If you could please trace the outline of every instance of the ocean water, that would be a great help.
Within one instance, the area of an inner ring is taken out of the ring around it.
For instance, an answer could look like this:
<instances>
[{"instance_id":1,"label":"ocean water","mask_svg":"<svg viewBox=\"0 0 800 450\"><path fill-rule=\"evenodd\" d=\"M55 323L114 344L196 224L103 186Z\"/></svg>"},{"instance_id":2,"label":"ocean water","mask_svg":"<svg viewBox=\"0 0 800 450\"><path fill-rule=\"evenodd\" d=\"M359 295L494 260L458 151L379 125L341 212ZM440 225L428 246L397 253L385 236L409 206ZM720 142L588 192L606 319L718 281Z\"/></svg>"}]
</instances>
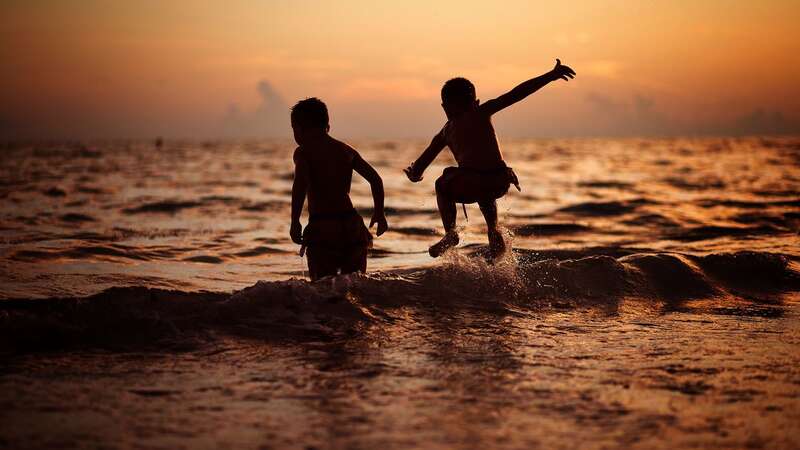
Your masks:
<instances>
[{"instance_id":1,"label":"ocean water","mask_svg":"<svg viewBox=\"0 0 800 450\"><path fill-rule=\"evenodd\" d=\"M443 153L419 184L408 183L401 171L425 147L425 141L350 141L383 176L390 229L371 249L368 272L307 283L304 262L288 235L293 148L290 141L234 142L119 142L5 144L0 172L0 448L405 448L800 448L800 138L711 138L703 139L510 140L502 142L503 153L520 178L523 192L512 191L499 203L500 217L515 252L492 266L481 258L487 240L478 207L468 204L459 248L434 261L426 248L441 237L433 181L452 160ZM368 220L372 203L368 187L356 174L351 193L356 206Z\"/></svg>"}]
</instances>

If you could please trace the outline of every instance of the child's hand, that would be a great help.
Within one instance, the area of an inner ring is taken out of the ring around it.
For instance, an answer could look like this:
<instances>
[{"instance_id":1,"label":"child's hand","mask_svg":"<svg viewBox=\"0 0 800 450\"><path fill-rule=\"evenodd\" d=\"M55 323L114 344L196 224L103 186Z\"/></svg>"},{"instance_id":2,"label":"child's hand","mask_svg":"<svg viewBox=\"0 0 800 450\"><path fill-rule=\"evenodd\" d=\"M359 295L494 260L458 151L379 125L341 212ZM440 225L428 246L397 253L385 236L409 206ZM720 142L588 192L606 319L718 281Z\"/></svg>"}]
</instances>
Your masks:
<instances>
[{"instance_id":1,"label":"child's hand","mask_svg":"<svg viewBox=\"0 0 800 450\"><path fill-rule=\"evenodd\" d=\"M405 167L404 172L410 181L415 183L421 181L423 178L422 174L418 174L414 169L414 165L413 163L406 168Z\"/></svg>"},{"instance_id":2,"label":"child's hand","mask_svg":"<svg viewBox=\"0 0 800 450\"><path fill-rule=\"evenodd\" d=\"M302 225L298 222L292 222L290 229L290 236L293 242L297 244L301 245L303 244L302 239Z\"/></svg>"},{"instance_id":3,"label":"child's hand","mask_svg":"<svg viewBox=\"0 0 800 450\"><path fill-rule=\"evenodd\" d=\"M566 65L562 65L560 59L558 58L555 66L551 73L556 79L560 78L566 81L568 81L576 76L576 72Z\"/></svg>"},{"instance_id":4,"label":"child's hand","mask_svg":"<svg viewBox=\"0 0 800 450\"><path fill-rule=\"evenodd\" d=\"M380 236L385 233L388 229L388 224L385 215L382 213L374 213L371 219L369 227L371 229L373 225L377 224L376 236Z\"/></svg>"}]
</instances>

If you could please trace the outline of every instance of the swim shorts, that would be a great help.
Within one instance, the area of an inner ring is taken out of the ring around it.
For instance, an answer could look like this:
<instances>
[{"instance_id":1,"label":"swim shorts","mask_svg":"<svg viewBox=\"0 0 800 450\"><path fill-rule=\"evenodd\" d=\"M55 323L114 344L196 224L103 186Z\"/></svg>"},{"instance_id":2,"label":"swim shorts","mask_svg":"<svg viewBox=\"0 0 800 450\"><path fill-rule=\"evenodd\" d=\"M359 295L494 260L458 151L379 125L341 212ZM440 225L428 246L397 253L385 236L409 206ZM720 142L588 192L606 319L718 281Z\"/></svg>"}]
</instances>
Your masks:
<instances>
[{"instance_id":1,"label":"swim shorts","mask_svg":"<svg viewBox=\"0 0 800 450\"><path fill-rule=\"evenodd\" d=\"M513 169L506 167L488 170L481 170L457 167L447 167L436 181L437 192L442 192L457 203L472 203L498 199L504 196L512 184L519 188L519 183Z\"/></svg>"},{"instance_id":2,"label":"swim shorts","mask_svg":"<svg viewBox=\"0 0 800 450\"><path fill-rule=\"evenodd\" d=\"M316 280L325 276L366 271L367 253L372 244L372 237L359 214L353 210L343 213L312 215L303 233L303 242L306 247L306 252L310 276L312 281Z\"/></svg>"}]
</instances>

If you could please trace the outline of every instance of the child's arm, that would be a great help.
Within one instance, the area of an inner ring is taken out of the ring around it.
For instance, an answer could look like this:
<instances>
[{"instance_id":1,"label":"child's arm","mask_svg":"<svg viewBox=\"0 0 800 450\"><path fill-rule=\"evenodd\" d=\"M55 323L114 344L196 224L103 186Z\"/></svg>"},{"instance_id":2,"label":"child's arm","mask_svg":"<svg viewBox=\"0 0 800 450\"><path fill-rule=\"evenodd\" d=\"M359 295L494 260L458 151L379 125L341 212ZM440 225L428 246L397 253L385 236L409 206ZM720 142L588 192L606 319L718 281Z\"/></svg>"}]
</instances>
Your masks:
<instances>
[{"instance_id":1,"label":"child's arm","mask_svg":"<svg viewBox=\"0 0 800 450\"><path fill-rule=\"evenodd\" d=\"M308 167L305 159L298 148L295 152L293 157L295 164L294 179L292 189L292 198L291 217L290 236L293 242L302 245L302 227L300 223L300 218L304 204L308 187Z\"/></svg>"},{"instance_id":2,"label":"child's arm","mask_svg":"<svg viewBox=\"0 0 800 450\"><path fill-rule=\"evenodd\" d=\"M418 182L422 180L424 171L432 162L444 148L446 144L445 140L441 132L434 136L428 147L423 152L421 156L407 168L404 171L411 182Z\"/></svg>"},{"instance_id":3,"label":"child's arm","mask_svg":"<svg viewBox=\"0 0 800 450\"><path fill-rule=\"evenodd\" d=\"M557 62L553 70L538 77L529 80L522 83L510 91L492 100L487 101L479 106L479 110L491 115L509 106L522 100L540 89L549 83L556 80L561 79L568 81L573 78L577 74L569 67L561 64L558 58Z\"/></svg>"},{"instance_id":4,"label":"child's arm","mask_svg":"<svg viewBox=\"0 0 800 450\"><path fill-rule=\"evenodd\" d=\"M388 225L384 211L384 191L382 179L375 169L356 153L353 160L353 169L360 175L369 182L371 189L374 205L373 214L369 226L370 229L376 223L377 227L376 233L378 237L388 230Z\"/></svg>"}]
</instances>

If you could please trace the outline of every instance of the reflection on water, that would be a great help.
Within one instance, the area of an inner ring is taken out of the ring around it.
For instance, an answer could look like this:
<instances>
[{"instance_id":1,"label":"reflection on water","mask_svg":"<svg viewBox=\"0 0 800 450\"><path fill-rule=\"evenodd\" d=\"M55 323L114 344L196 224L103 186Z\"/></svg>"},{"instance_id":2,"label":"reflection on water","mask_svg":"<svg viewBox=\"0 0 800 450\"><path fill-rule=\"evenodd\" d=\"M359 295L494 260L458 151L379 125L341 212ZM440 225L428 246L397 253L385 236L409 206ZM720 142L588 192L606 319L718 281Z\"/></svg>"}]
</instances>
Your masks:
<instances>
[{"instance_id":1,"label":"reflection on water","mask_svg":"<svg viewBox=\"0 0 800 450\"><path fill-rule=\"evenodd\" d=\"M105 443L112 447L174 448L178 443L189 448L374 448L382 446L412 448L795 448L799 442L794 430L800 418L800 356L800 324L796 308L782 318L683 312L660 315L634 305L613 314L591 307L536 312L474 306L453 308L453 302L384 309L387 317L354 335L331 338L314 337L300 343L230 337L183 349L167 339L161 350L144 352L94 351L17 357L0 379L3 409L0 431L13 448L83 448Z\"/></svg>"},{"instance_id":2,"label":"reflection on water","mask_svg":"<svg viewBox=\"0 0 800 450\"><path fill-rule=\"evenodd\" d=\"M532 140L505 142L503 151L522 181L523 193L512 192L499 205L517 252L493 266L474 256L486 250L481 220L466 222L461 248L434 262L425 249L440 234L432 183L445 160L418 186L404 181L401 171L423 146L421 142L353 142L384 176L391 231L375 241L369 273L311 282L302 281L303 263L289 239L290 143L165 143L160 151L143 142L9 147L0 163L0 361L0 447L19 448L415 448L797 448L800 417L800 285L798 239L800 213L800 138L677 140ZM354 203L362 209L372 205L368 186L359 180L353 186Z\"/></svg>"}]
</instances>

